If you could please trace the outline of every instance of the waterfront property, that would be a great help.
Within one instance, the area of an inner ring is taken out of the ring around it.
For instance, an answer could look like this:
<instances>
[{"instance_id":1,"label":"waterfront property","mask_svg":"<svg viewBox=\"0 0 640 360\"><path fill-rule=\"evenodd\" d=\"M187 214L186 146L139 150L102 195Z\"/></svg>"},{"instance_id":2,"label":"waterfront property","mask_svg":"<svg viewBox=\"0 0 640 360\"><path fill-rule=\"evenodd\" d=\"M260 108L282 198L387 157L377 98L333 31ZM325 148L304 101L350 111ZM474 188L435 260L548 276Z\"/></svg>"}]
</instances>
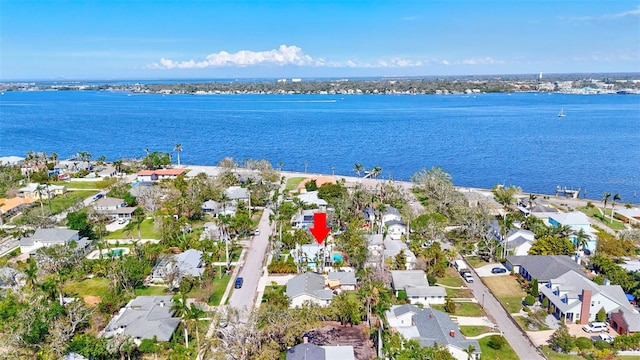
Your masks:
<instances>
[{"instance_id":1,"label":"waterfront property","mask_svg":"<svg viewBox=\"0 0 640 360\"><path fill-rule=\"evenodd\" d=\"M58 195L64 195L67 191L66 186L60 185L55 185L34 183L30 183L26 186L18 189L18 196L26 199L39 200L46 199L50 199Z\"/></svg>"},{"instance_id":2,"label":"waterfront property","mask_svg":"<svg viewBox=\"0 0 640 360\"><path fill-rule=\"evenodd\" d=\"M475 340L466 339L461 333L458 325L454 323L446 313L430 308L421 309L413 305L406 304L400 306L396 305L391 307L391 309L385 312L385 316L390 327L391 331L400 333L404 338L418 340L422 346L432 346L436 344L446 347L453 357L459 360L480 359L481 353L481 349L479 343ZM465 351L472 347L473 351L469 354Z\"/></svg>"},{"instance_id":3,"label":"waterfront property","mask_svg":"<svg viewBox=\"0 0 640 360\"><path fill-rule=\"evenodd\" d=\"M186 170L184 169L158 169L154 170L142 170L137 173L137 181L148 181L153 182L158 181L164 179L174 179L181 175L185 174Z\"/></svg>"}]
</instances>

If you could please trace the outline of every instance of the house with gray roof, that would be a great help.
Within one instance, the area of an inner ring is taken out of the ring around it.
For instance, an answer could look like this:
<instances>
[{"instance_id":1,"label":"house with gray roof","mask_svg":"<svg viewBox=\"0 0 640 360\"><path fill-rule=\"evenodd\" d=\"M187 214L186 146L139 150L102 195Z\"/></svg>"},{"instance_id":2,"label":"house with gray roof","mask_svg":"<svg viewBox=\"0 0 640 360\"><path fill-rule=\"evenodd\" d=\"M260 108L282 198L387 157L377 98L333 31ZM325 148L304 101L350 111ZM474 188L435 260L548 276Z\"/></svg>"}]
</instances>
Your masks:
<instances>
[{"instance_id":1,"label":"house with gray roof","mask_svg":"<svg viewBox=\"0 0 640 360\"><path fill-rule=\"evenodd\" d=\"M229 200L242 201L248 202L249 200L250 194L248 189L240 187L241 186L231 186L225 190L225 194Z\"/></svg>"},{"instance_id":2,"label":"house with gray roof","mask_svg":"<svg viewBox=\"0 0 640 360\"><path fill-rule=\"evenodd\" d=\"M481 353L481 349L479 343L475 340L466 339L461 333L458 325L454 323L446 313L430 308L421 309L413 305L406 304L399 306L392 306L390 310L386 311L385 316L392 331L399 333L406 339L413 339L418 340L421 346L432 346L435 344L446 347L453 357L460 360L468 360L469 356L466 352L471 346L474 350L471 358L475 360L480 359Z\"/></svg>"},{"instance_id":3,"label":"house with gray roof","mask_svg":"<svg viewBox=\"0 0 640 360\"><path fill-rule=\"evenodd\" d=\"M549 302L553 315L568 322L575 322L579 321L583 324L596 320L596 314L602 309L608 314L623 308L633 313L637 313L630 304L626 297L625 293L620 285L599 285L585 277L582 273L572 270L550 280L547 284L539 286L539 291L541 295L541 299L547 298Z\"/></svg>"},{"instance_id":4,"label":"house with gray roof","mask_svg":"<svg viewBox=\"0 0 640 360\"><path fill-rule=\"evenodd\" d=\"M77 230L73 230L66 228L54 228L46 229L38 228L33 235L21 238L19 242L21 253L26 254L34 254L39 248L57 245L67 245L74 241L79 245L78 248L82 247L86 247L88 239L81 243L80 242L79 232Z\"/></svg>"},{"instance_id":5,"label":"house with gray roof","mask_svg":"<svg viewBox=\"0 0 640 360\"><path fill-rule=\"evenodd\" d=\"M130 220L132 217L132 215L136 208L134 207L127 207L125 201L121 199L109 197L104 197L99 199L94 203L93 207L96 213L116 219L121 219Z\"/></svg>"},{"instance_id":6,"label":"house with gray roof","mask_svg":"<svg viewBox=\"0 0 640 360\"><path fill-rule=\"evenodd\" d=\"M524 256L506 256L507 260L505 266L510 270L517 274L521 275L528 280L536 279L539 284L546 284L552 279L556 278L572 270L584 276L581 266L568 256L562 255L528 255Z\"/></svg>"},{"instance_id":7,"label":"house with gray roof","mask_svg":"<svg viewBox=\"0 0 640 360\"><path fill-rule=\"evenodd\" d=\"M339 289L342 290L355 290L357 282L354 272L348 271L341 271L337 272L327 272L327 282L329 287L333 290Z\"/></svg>"},{"instance_id":8,"label":"house with gray roof","mask_svg":"<svg viewBox=\"0 0 640 360\"><path fill-rule=\"evenodd\" d=\"M203 252L198 250L190 249L182 253L171 256L166 256L160 259L152 271L151 278L151 282L158 283L171 283L173 287L178 287L183 278L187 276L197 277L197 278L201 277L205 270L202 258Z\"/></svg>"},{"instance_id":9,"label":"house with gray roof","mask_svg":"<svg viewBox=\"0 0 640 360\"><path fill-rule=\"evenodd\" d=\"M529 251L532 246L535 239L535 234L528 230L518 229L514 229L507 235L506 242L508 251L514 255L519 256L523 256L527 255Z\"/></svg>"},{"instance_id":10,"label":"house with gray roof","mask_svg":"<svg viewBox=\"0 0 640 360\"><path fill-rule=\"evenodd\" d=\"M625 307L621 307L621 308L610 314L610 323L612 328L620 334L625 334L630 335L640 333L640 314L633 309L629 309Z\"/></svg>"},{"instance_id":11,"label":"house with gray roof","mask_svg":"<svg viewBox=\"0 0 640 360\"><path fill-rule=\"evenodd\" d=\"M131 336L138 345L143 339L152 339L156 337L158 341L169 341L177 328L181 320L177 317L172 317L175 311L171 310L172 306L172 296L139 296L132 300L114 316L102 332L101 336L107 338L119 335L126 335Z\"/></svg>"},{"instance_id":12,"label":"house with gray roof","mask_svg":"<svg viewBox=\"0 0 640 360\"><path fill-rule=\"evenodd\" d=\"M287 282L286 287L286 294L291 300L290 307L297 307L308 301L321 306L327 306L331 301L334 295L332 291L325 287L326 281L323 276L313 273L304 273L294 277Z\"/></svg>"},{"instance_id":13,"label":"house with gray roof","mask_svg":"<svg viewBox=\"0 0 640 360\"><path fill-rule=\"evenodd\" d=\"M287 349L286 360L356 360L353 346L346 346L342 345L338 346L320 346L310 343L302 343Z\"/></svg>"},{"instance_id":14,"label":"house with gray roof","mask_svg":"<svg viewBox=\"0 0 640 360\"><path fill-rule=\"evenodd\" d=\"M400 291L404 291L411 304L421 304L427 306L431 304L444 304L446 296L446 289L440 286L430 286L423 270L407 270L405 271L391 271L392 279L392 287L397 297Z\"/></svg>"},{"instance_id":15,"label":"house with gray roof","mask_svg":"<svg viewBox=\"0 0 640 360\"><path fill-rule=\"evenodd\" d=\"M10 267L2 267L0 270L0 289L11 289L16 290L20 288L26 284L26 276L14 269Z\"/></svg>"},{"instance_id":16,"label":"house with gray roof","mask_svg":"<svg viewBox=\"0 0 640 360\"><path fill-rule=\"evenodd\" d=\"M394 259L402 250L406 258L405 267L408 271L414 269L417 259L414 253L408 248L407 244L399 240L393 240L389 235L383 242L384 247L383 254L385 259L390 258Z\"/></svg>"},{"instance_id":17,"label":"house with gray roof","mask_svg":"<svg viewBox=\"0 0 640 360\"><path fill-rule=\"evenodd\" d=\"M13 166L22 164L24 162L25 158L16 156L7 156L3 157L0 157L0 166Z\"/></svg>"}]
</instances>

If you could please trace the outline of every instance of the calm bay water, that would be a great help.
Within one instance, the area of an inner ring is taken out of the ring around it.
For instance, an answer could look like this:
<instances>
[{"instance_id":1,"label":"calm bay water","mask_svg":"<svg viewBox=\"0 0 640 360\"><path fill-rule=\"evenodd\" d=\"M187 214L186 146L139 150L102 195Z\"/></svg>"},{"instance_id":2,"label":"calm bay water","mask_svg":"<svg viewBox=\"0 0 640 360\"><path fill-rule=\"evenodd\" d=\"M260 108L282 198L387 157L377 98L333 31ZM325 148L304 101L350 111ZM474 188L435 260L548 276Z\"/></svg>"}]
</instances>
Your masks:
<instances>
[{"instance_id":1,"label":"calm bay water","mask_svg":"<svg viewBox=\"0 0 640 360\"><path fill-rule=\"evenodd\" d=\"M80 151L88 151L95 157L104 154L110 161L121 157L143 157L146 150L171 152L175 144L182 143L181 163L214 165L227 155L241 161L247 158L270 160L274 165L282 161L284 170L303 171L307 161L309 172L331 173L334 165L336 174L353 175L354 163L362 163L366 168L383 167L382 178L406 179L423 167L439 166L452 174L455 185L490 188L496 184L517 185L525 191L553 194L557 185L583 189L584 197L600 200L603 192L620 193L624 202L640 203L640 95L575 95L535 93L424 96L340 95L218 95L212 96L137 94L117 92L71 91L46 92L8 92L0 97L0 155L23 155L30 151L57 152L62 159ZM562 107L566 115L563 119L556 116Z\"/></svg>"}]
</instances>

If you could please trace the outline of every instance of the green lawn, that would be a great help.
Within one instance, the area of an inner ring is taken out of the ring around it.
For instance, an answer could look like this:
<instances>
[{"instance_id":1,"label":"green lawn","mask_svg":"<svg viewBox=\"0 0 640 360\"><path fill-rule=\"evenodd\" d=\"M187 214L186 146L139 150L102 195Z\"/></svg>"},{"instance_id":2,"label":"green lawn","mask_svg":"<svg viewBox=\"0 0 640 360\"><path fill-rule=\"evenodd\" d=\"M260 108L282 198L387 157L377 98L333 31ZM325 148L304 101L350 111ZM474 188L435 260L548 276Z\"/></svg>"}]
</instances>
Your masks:
<instances>
[{"instance_id":1,"label":"green lawn","mask_svg":"<svg viewBox=\"0 0 640 360\"><path fill-rule=\"evenodd\" d=\"M56 182L53 184L57 185L66 186L68 190L69 189L99 189L103 186L104 182L100 181L83 182L79 181L75 181L67 182L62 181L60 182Z\"/></svg>"},{"instance_id":2,"label":"green lawn","mask_svg":"<svg viewBox=\"0 0 640 360\"><path fill-rule=\"evenodd\" d=\"M584 359L586 358L578 355L560 353L553 351L547 344L541 348L541 351L546 358L550 360L575 360ZM640 360L640 356L617 356L612 359L623 360Z\"/></svg>"},{"instance_id":3,"label":"green lawn","mask_svg":"<svg viewBox=\"0 0 640 360\"><path fill-rule=\"evenodd\" d=\"M522 297L527 296L513 276L497 276L495 277L487 277L483 278L483 281L496 297L503 305L509 313L516 313L523 307L522 302Z\"/></svg>"},{"instance_id":4,"label":"green lawn","mask_svg":"<svg viewBox=\"0 0 640 360\"><path fill-rule=\"evenodd\" d=\"M456 311L453 315L458 316L462 316L479 317L483 315L483 310L478 304L470 302L461 302L456 304ZM443 304L432 304L431 307L438 310L445 312L445 308Z\"/></svg>"},{"instance_id":5,"label":"green lawn","mask_svg":"<svg viewBox=\"0 0 640 360\"><path fill-rule=\"evenodd\" d=\"M489 263L483 260L479 257L475 256L469 256L464 259L474 268L478 268L489 264Z\"/></svg>"},{"instance_id":6,"label":"green lawn","mask_svg":"<svg viewBox=\"0 0 640 360\"><path fill-rule=\"evenodd\" d=\"M291 191L296 189L297 187L306 177L293 177L295 178L291 178L287 179L287 183L285 189L285 191Z\"/></svg>"},{"instance_id":7,"label":"green lawn","mask_svg":"<svg viewBox=\"0 0 640 360\"><path fill-rule=\"evenodd\" d=\"M468 289L457 289L445 288L447 295L451 298L473 298L472 290Z\"/></svg>"},{"instance_id":8,"label":"green lawn","mask_svg":"<svg viewBox=\"0 0 640 360\"><path fill-rule=\"evenodd\" d=\"M486 333L492 332L494 331L492 328L484 326L459 326L460 330L460 331L464 336L469 337L473 337Z\"/></svg>"},{"instance_id":9,"label":"green lawn","mask_svg":"<svg viewBox=\"0 0 640 360\"><path fill-rule=\"evenodd\" d=\"M589 208L587 207L579 207L578 210L593 218L598 220L615 230L624 230L625 228L624 223L614 218L614 222L611 222L611 209L606 209L604 217L600 212L600 210L596 207Z\"/></svg>"},{"instance_id":10,"label":"green lawn","mask_svg":"<svg viewBox=\"0 0 640 360\"><path fill-rule=\"evenodd\" d=\"M57 214L66 210L72 206L83 200L96 194L96 191L88 190L81 190L77 191L70 191L65 195L61 195L54 197L51 201L51 205L53 212L53 214ZM45 207L49 205L47 203L45 200Z\"/></svg>"},{"instance_id":11,"label":"green lawn","mask_svg":"<svg viewBox=\"0 0 640 360\"><path fill-rule=\"evenodd\" d=\"M141 226L141 237L144 239L158 239L159 235L154 230L154 219L145 219ZM125 229L121 229L110 233L104 239L126 239L133 238L137 239L138 235L137 227L135 228L129 233L125 233Z\"/></svg>"},{"instance_id":12,"label":"green lawn","mask_svg":"<svg viewBox=\"0 0 640 360\"><path fill-rule=\"evenodd\" d=\"M86 296L93 296L102 297L106 296L109 292L109 280L105 278L94 277L94 278L82 280L83 281L72 281L65 284L63 288L64 292L67 294L83 298Z\"/></svg>"},{"instance_id":13,"label":"green lawn","mask_svg":"<svg viewBox=\"0 0 640 360\"><path fill-rule=\"evenodd\" d=\"M232 276L224 274L221 279L220 276L216 274L212 280L212 292L210 294L207 303L213 306L223 305L220 302L228 284ZM193 291L198 291L195 287ZM209 277L207 281L211 280Z\"/></svg>"},{"instance_id":14,"label":"green lawn","mask_svg":"<svg viewBox=\"0 0 640 360\"><path fill-rule=\"evenodd\" d=\"M448 267L445 272L445 276L437 279L437 283L442 285L449 286L457 287L464 286L464 283L462 279L455 269L452 267Z\"/></svg>"},{"instance_id":15,"label":"green lawn","mask_svg":"<svg viewBox=\"0 0 640 360\"><path fill-rule=\"evenodd\" d=\"M136 288L135 292L136 296L163 296L168 294L167 292L168 288L164 286L140 286Z\"/></svg>"},{"instance_id":16,"label":"green lawn","mask_svg":"<svg viewBox=\"0 0 640 360\"><path fill-rule=\"evenodd\" d=\"M491 337L489 336L478 340L482 351L481 360L494 360L498 359L505 360L519 360L519 358L508 342L505 342L505 345L501 349L497 350L492 348L487 345Z\"/></svg>"}]
</instances>

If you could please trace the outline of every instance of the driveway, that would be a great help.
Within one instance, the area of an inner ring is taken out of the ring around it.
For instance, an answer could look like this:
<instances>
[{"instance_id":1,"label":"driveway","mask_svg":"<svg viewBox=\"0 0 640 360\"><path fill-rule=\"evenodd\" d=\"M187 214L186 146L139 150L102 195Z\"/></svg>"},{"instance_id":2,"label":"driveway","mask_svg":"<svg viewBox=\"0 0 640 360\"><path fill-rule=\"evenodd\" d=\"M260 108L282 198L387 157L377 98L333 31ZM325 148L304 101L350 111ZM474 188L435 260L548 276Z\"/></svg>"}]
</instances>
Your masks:
<instances>
[{"instance_id":1,"label":"driveway","mask_svg":"<svg viewBox=\"0 0 640 360\"><path fill-rule=\"evenodd\" d=\"M510 316L490 291L480 280L476 274L473 274L474 282L465 284L472 291L475 297L484 309L489 318L494 320L500 330L520 359L535 360L544 358L538 351L529 339L520 329L511 318Z\"/></svg>"},{"instance_id":2,"label":"driveway","mask_svg":"<svg viewBox=\"0 0 640 360\"><path fill-rule=\"evenodd\" d=\"M499 276L503 276L508 275L511 273L500 263L492 263L494 264L490 264L477 268L474 269L476 272L478 276L482 277ZM501 273L495 274L491 272L492 269L497 267L500 268L507 270L505 273Z\"/></svg>"}]
</instances>

